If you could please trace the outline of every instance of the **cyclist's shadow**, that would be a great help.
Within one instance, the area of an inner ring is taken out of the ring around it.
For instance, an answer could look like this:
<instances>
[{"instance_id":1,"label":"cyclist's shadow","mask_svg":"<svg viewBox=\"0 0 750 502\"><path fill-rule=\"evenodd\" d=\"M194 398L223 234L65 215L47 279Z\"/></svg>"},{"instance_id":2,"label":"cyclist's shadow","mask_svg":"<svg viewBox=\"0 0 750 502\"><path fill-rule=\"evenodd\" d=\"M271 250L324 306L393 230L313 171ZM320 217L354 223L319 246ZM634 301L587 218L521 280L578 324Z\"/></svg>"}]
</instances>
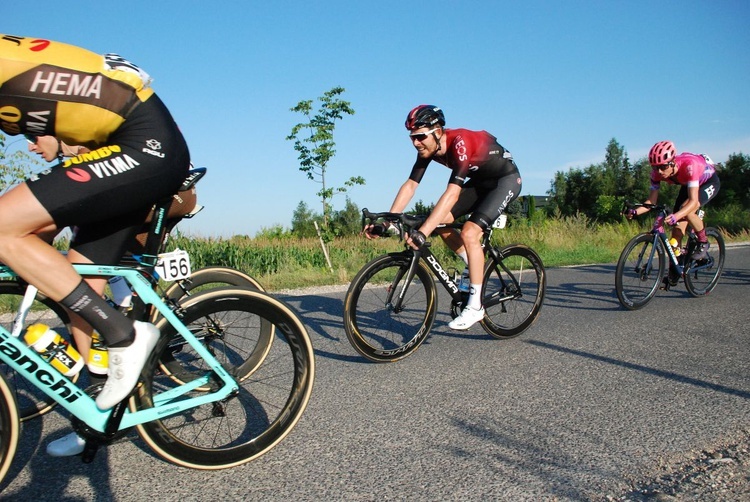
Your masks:
<instances>
[{"instance_id":1,"label":"cyclist's shadow","mask_svg":"<svg viewBox=\"0 0 750 502\"><path fill-rule=\"evenodd\" d=\"M278 295L278 298L282 299L293 307L308 330L313 340L314 353L318 357L324 357L335 360L353 362L363 362L364 358L352 354L344 338L340 337L343 330L341 321L343 314L343 300L337 296L319 295L310 294L297 296L285 295ZM322 343L314 338L315 334L322 339ZM331 348L326 351L321 347Z\"/></svg>"},{"instance_id":2,"label":"cyclist's shadow","mask_svg":"<svg viewBox=\"0 0 750 502\"><path fill-rule=\"evenodd\" d=\"M90 464L83 464L80 456L70 457L50 457L45 450L48 442L58 438L61 433L68 433L68 428L52 436L44 433L44 420L48 418L45 416L24 422L21 427L18 449L8 472L0 488L0 500L115 500L110 487L109 462L107 447L101 447ZM72 497L67 494L69 485L77 478L89 479L91 497ZM28 478L22 487L8 486L17 481L22 472L28 473Z\"/></svg>"}]
</instances>

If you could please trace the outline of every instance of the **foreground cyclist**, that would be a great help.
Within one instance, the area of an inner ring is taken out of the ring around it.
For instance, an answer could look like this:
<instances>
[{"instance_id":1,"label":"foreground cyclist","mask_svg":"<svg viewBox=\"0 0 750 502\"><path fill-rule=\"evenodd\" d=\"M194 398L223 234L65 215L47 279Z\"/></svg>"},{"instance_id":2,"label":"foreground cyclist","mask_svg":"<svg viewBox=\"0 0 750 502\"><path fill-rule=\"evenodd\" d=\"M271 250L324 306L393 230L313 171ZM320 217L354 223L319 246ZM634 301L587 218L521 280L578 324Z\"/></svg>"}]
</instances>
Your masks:
<instances>
[{"instance_id":1,"label":"foreground cyclist","mask_svg":"<svg viewBox=\"0 0 750 502\"><path fill-rule=\"evenodd\" d=\"M715 197L720 188L720 181L713 162L705 156L688 153L676 154L675 144L670 141L660 141L651 148L648 158L652 167L651 178L651 190L646 203L657 204L661 181L673 184L680 184L681 188L673 207L673 213L666 218L667 223L673 226L671 235L680 245L688 224L695 230L699 244L692 257L696 260L706 259L709 246L704 224L697 211ZM628 211L628 219L650 211L645 206Z\"/></svg>"},{"instance_id":2,"label":"foreground cyclist","mask_svg":"<svg viewBox=\"0 0 750 502\"><path fill-rule=\"evenodd\" d=\"M168 110L150 87L150 77L136 66L115 55L102 56L74 46L42 39L0 35L0 128L9 135L24 134L34 143L37 136L52 136L69 145L80 145L91 151L65 161L15 187L0 197L0 259L27 281L77 315L70 316L76 330L91 332L91 326L103 335L109 348L109 373L106 383L95 400L102 411L111 408L130 394L137 383L139 375L159 336L158 330L151 324L129 320L102 299L106 278L83 280L69 263L117 264L156 201L175 193L187 174L189 163L187 146ZM37 235L73 225L79 228L66 258ZM78 454L84 449L79 437L71 435L60 449L48 448L49 452L57 455Z\"/></svg>"},{"instance_id":3,"label":"foreground cyclist","mask_svg":"<svg viewBox=\"0 0 750 502\"><path fill-rule=\"evenodd\" d=\"M472 213L460 232L453 229L439 229L438 233L448 246L462 258L469 268L470 292L467 307L448 324L452 329L467 330L484 317L484 309L481 302L481 290L484 268L484 254L480 242L483 231L491 225L519 195L521 188L521 177L511 154L500 145L495 137L484 131L475 131L464 129L445 129L445 119L443 111L434 105L419 105L409 112L405 124L411 141L417 152L417 158L408 180L401 186L389 212L401 213L411 200L432 159L452 170L446 189L421 227L409 236L408 242L416 248L423 246L427 238L441 223L450 223L459 217ZM372 227L368 225L364 232L369 239L374 237L370 231Z\"/></svg>"}]
</instances>

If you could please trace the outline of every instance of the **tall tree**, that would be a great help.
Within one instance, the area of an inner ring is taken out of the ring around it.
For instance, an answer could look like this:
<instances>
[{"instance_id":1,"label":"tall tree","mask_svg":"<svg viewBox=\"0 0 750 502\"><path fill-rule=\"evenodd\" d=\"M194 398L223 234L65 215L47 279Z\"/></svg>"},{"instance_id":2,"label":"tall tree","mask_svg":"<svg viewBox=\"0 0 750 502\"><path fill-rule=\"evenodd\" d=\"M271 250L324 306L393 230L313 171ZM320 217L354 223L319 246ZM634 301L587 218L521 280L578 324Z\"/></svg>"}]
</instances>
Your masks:
<instances>
[{"instance_id":1,"label":"tall tree","mask_svg":"<svg viewBox=\"0 0 750 502\"><path fill-rule=\"evenodd\" d=\"M359 176L354 176L345 181L343 186L336 188L330 187L326 178L330 160L334 157L335 153L334 131L337 120L342 120L345 114L352 116L355 112L348 101L344 101L340 97L346 90L341 87L334 87L318 98L319 106L315 110L313 100L300 101L291 111L302 114L306 118L305 122L299 123L293 127L290 135L285 138L294 142L294 149L299 153L300 171L304 172L309 179L321 185L321 189L315 194L321 198L323 210L323 227L327 232L332 210L331 199L336 193L345 193L356 185L365 185L365 179Z\"/></svg>"}]
</instances>

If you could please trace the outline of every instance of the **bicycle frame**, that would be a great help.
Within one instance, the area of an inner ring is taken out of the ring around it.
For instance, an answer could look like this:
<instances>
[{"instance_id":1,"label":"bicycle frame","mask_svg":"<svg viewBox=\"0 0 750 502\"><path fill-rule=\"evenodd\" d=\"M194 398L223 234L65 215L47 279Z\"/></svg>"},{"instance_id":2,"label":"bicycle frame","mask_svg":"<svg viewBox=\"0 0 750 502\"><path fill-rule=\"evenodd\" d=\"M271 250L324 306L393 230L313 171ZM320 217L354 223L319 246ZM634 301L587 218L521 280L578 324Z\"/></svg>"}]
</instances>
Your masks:
<instances>
[{"instance_id":1,"label":"bicycle frame","mask_svg":"<svg viewBox=\"0 0 750 502\"><path fill-rule=\"evenodd\" d=\"M404 253L411 251L413 255L411 264L407 272L407 276L397 297L396 303L392 305L396 313L402 309L401 305L416 272L419 261L423 260L450 295L455 304L464 304L467 298L467 294L460 291L458 287L427 246L417 250L411 249ZM509 276L517 283L515 276L503 263L501 253L489 244L492 233L492 226L484 231L482 242L482 247L486 255L490 255ZM517 293L501 297L497 293L491 297L482 299L485 307L491 307L516 297ZM438 226L440 228L460 228L461 224L453 223ZM397 285L402 276L398 275L394 280L393 285ZM392 287L387 301L391 303L393 292Z\"/></svg>"},{"instance_id":2,"label":"bicycle frame","mask_svg":"<svg viewBox=\"0 0 750 502\"><path fill-rule=\"evenodd\" d=\"M209 369L205 375L168 391L154 396L154 407L136 411L126 410L119 425L119 430L159 419L208 403L225 399L238 391L238 384L161 299L150 283L138 270L126 267L76 264L74 268L83 276L122 276L131 286L145 304L153 305L207 364ZM98 432L105 432L114 409L102 411L97 408L94 399L86 394L83 390L63 376L32 348L0 326L0 359L80 420ZM205 385L210 381L213 374L223 383L215 392L208 392L196 397L183 397L189 392ZM0 266L0 279L17 279L17 275L6 266Z\"/></svg>"},{"instance_id":3,"label":"bicycle frame","mask_svg":"<svg viewBox=\"0 0 750 502\"><path fill-rule=\"evenodd\" d=\"M651 232L654 236L654 243L651 249L647 263L650 272L651 265L653 261L653 257L657 247L657 242L660 242L663 249L667 251L669 257L670 263L681 276L683 275L685 269L680 263L672 247L669 243L664 226L665 214L663 210L662 210L655 219ZM644 248L639 255L638 263L642 263Z\"/></svg>"}]
</instances>

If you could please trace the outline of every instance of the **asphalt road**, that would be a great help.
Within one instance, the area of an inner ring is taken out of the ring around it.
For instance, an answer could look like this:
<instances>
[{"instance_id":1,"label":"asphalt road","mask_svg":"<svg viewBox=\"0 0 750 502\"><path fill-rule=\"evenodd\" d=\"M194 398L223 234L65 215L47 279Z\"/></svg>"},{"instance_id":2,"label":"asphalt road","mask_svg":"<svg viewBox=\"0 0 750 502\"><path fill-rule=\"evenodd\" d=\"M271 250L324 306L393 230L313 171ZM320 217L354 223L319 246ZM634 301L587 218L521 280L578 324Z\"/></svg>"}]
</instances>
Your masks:
<instances>
[{"instance_id":1,"label":"asphalt road","mask_svg":"<svg viewBox=\"0 0 750 502\"><path fill-rule=\"evenodd\" d=\"M307 411L291 435L266 455L247 465L223 471L198 471L178 468L153 455L134 433L99 453L93 463L85 466L77 459L48 458L44 452L46 442L67 432L65 419L58 411L25 425L20 450L2 488L1 500L160 500L410 500L605 500L627 491L631 480L658 475L661 464L678 460L750 429L750 317L747 306L750 281L750 246L729 248L723 280L713 294L703 298L691 298L682 287L659 294L644 310L632 312L621 309L614 293L614 264L548 270L547 297L538 322L519 338L503 341L492 339L477 327L466 333L450 332L445 293L432 335L414 355L394 364L373 364L358 356L349 345L341 325L343 291L282 296L298 310L309 329L316 352L316 385Z\"/></svg>"}]
</instances>

